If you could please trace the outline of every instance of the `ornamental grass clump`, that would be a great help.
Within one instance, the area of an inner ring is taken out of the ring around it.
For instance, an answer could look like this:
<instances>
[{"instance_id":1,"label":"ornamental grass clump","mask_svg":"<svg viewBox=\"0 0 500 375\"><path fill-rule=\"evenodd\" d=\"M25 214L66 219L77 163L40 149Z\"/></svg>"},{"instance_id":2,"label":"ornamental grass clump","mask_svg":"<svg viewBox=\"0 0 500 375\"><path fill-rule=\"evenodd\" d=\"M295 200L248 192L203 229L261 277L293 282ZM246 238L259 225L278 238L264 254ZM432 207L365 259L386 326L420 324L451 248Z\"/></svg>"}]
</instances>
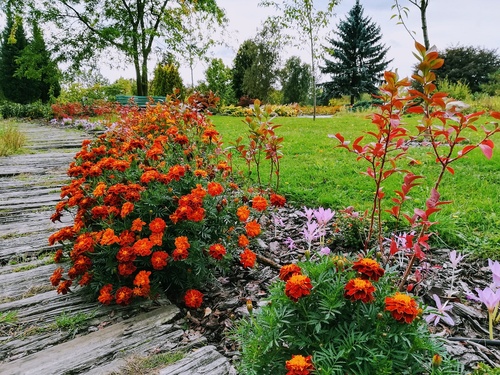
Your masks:
<instances>
[{"instance_id":1,"label":"ornamental grass clump","mask_svg":"<svg viewBox=\"0 0 500 375\"><path fill-rule=\"evenodd\" d=\"M234 334L241 343L241 360L239 368L241 374L322 374L326 375L343 374L461 374L461 365L450 360L443 345L430 334L426 323L422 316L422 307L411 295L399 292L396 287L397 275L385 269L375 260L368 257L352 259L337 255L333 256L312 257L309 261L296 264L284 265L280 271L279 280L272 285L267 304L251 313L249 318L240 322ZM437 368L433 358L437 355L443 360Z\"/></svg>"},{"instance_id":2,"label":"ornamental grass clump","mask_svg":"<svg viewBox=\"0 0 500 375\"><path fill-rule=\"evenodd\" d=\"M231 179L232 173L222 149L222 145L218 132L200 110L203 106L192 96L186 104L170 98L165 105L150 106L140 111L136 108L124 108L119 121L112 126L109 131L93 141L84 141L67 173L74 179L61 189L61 200L57 205L51 220L59 220L63 214L71 213L74 217L74 223L50 235L49 244L61 243L63 248L56 253L56 262L69 261L55 270L50 280L59 293L68 293L72 287L79 285L104 304L116 303L126 305L138 298L155 298L166 290L187 292L183 299L187 307L198 308L203 303L203 294L196 289L213 278L214 273L227 269L235 262L244 268L254 267L257 255L250 249L261 230L258 219L273 202L283 202L283 198L272 193L271 197L252 189L243 190Z\"/></svg>"}]
</instances>

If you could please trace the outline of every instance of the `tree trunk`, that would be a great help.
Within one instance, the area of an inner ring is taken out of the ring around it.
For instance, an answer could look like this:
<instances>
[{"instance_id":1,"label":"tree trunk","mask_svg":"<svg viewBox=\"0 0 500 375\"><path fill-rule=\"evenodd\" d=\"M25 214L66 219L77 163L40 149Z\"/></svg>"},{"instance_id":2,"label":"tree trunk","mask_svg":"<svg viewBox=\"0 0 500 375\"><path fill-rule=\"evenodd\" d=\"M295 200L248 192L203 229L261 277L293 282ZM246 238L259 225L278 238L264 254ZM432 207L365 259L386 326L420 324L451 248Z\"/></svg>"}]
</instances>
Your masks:
<instances>
[{"instance_id":1,"label":"tree trunk","mask_svg":"<svg viewBox=\"0 0 500 375\"><path fill-rule=\"evenodd\" d=\"M425 46L428 51L430 48L430 44L429 40L427 22L426 15L426 11L428 4L428 0L421 0L420 3L421 22L423 35L424 43Z\"/></svg>"}]
</instances>

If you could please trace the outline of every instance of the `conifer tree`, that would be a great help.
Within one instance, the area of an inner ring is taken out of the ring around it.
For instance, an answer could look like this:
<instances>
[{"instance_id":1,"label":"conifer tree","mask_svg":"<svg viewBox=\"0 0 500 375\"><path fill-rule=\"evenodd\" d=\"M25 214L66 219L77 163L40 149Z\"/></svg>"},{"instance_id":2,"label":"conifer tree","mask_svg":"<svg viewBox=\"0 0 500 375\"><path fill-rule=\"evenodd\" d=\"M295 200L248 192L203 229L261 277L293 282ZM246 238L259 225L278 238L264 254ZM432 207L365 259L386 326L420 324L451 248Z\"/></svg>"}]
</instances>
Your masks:
<instances>
[{"instance_id":1,"label":"conifer tree","mask_svg":"<svg viewBox=\"0 0 500 375\"><path fill-rule=\"evenodd\" d=\"M16 60L21 57L22 52L27 45L27 41L21 17L16 18L8 8L6 14L7 18L7 23L2 35L2 41L0 57L0 86L5 98L11 101L24 104L31 101L31 95L32 85L29 79L22 77L17 77L16 74L19 66Z\"/></svg>"},{"instance_id":2,"label":"conifer tree","mask_svg":"<svg viewBox=\"0 0 500 375\"><path fill-rule=\"evenodd\" d=\"M380 42L382 37L380 27L368 17L364 16L363 8L357 0L355 5L349 12L346 19L340 22L335 33L338 38L332 38L327 41L332 45L326 50L331 59L325 59L324 64L321 68L322 73L331 75L331 81L322 84L324 91L322 97L325 102L331 98L349 94L351 106L363 93L373 94L377 92L377 87L380 82L380 78L390 62L385 59L388 49Z\"/></svg>"},{"instance_id":3,"label":"conifer tree","mask_svg":"<svg viewBox=\"0 0 500 375\"><path fill-rule=\"evenodd\" d=\"M164 58L164 61L158 64L154 72L154 77L151 86L151 95L164 96L173 94L176 89L180 90L182 97L183 89L183 84L182 79L179 73L179 66L178 64L171 55Z\"/></svg>"},{"instance_id":4,"label":"conifer tree","mask_svg":"<svg viewBox=\"0 0 500 375\"><path fill-rule=\"evenodd\" d=\"M49 102L50 98L59 96L61 89L59 81L60 77L60 72L56 64L51 58L50 53L47 49L41 30L37 23L33 21L33 38L23 50L19 59L17 60L18 68L15 77L24 78L32 80L31 93L30 97L31 101L40 100L43 102Z\"/></svg>"}]
</instances>

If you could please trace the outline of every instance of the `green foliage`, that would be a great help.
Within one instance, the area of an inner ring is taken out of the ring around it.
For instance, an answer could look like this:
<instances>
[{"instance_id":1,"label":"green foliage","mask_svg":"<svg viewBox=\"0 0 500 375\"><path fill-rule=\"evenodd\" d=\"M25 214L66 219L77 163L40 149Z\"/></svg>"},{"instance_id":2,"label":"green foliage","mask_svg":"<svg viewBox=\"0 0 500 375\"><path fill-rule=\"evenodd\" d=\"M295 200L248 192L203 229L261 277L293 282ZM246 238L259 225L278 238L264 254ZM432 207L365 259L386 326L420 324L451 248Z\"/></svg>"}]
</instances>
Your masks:
<instances>
[{"instance_id":1,"label":"green foliage","mask_svg":"<svg viewBox=\"0 0 500 375\"><path fill-rule=\"evenodd\" d=\"M79 329L86 322L93 317L94 314L88 313L79 312L75 314L70 314L63 311L60 315L55 318L55 322L58 328L64 330L73 331Z\"/></svg>"},{"instance_id":2,"label":"green foliage","mask_svg":"<svg viewBox=\"0 0 500 375\"><path fill-rule=\"evenodd\" d=\"M440 91L448 93L448 96L452 98L466 102L468 102L471 100L472 94L467 84L465 84L460 81L453 83L447 78L440 80L437 84Z\"/></svg>"},{"instance_id":3,"label":"green foliage","mask_svg":"<svg viewBox=\"0 0 500 375\"><path fill-rule=\"evenodd\" d=\"M16 61L19 66L15 76L22 78L26 78L32 81L31 92L31 101L41 100L42 102L46 103L59 96L61 89L60 82L60 72L56 63L52 60L49 52L47 49L42 33L35 20L32 25L33 33L32 39L23 50L20 57Z\"/></svg>"},{"instance_id":4,"label":"green foliage","mask_svg":"<svg viewBox=\"0 0 500 375\"><path fill-rule=\"evenodd\" d=\"M171 27L180 28L180 12L175 11L177 5L183 8L192 5L195 12L214 14L217 20L223 22L222 13L215 0L190 0L178 4L173 1L147 0L139 2L134 6L132 12L129 3L115 0L103 2L87 1L83 3L79 0L67 0L43 1L28 0L24 2L30 7L32 15L41 17L40 22L46 25L46 29L52 31L54 50L58 52L57 59L69 63L69 69L76 73L81 67L94 64L102 57L111 65L117 65L127 61L134 65L137 89L137 95L148 96L148 63L157 38L168 38ZM122 55L116 57L116 50Z\"/></svg>"},{"instance_id":5,"label":"green foliage","mask_svg":"<svg viewBox=\"0 0 500 375\"><path fill-rule=\"evenodd\" d=\"M294 355L311 356L316 373L326 375L351 373L360 375L387 374L413 374L430 373L433 354L439 354L444 357L441 374L460 375L460 365L446 358L446 351L439 339L432 337L424 320L414 315L406 322L397 321L386 308L386 298L395 296L396 290L394 284L396 276L388 272L377 280L365 281L375 287L372 301L353 300L346 298L347 284L360 275L350 266L350 259L326 256L319 259L299 263L301 274L308 277L312 286L310 294L301 296L294 303L292 288L288 289L293 280L275 282L271 287L267 303L238 324L235 335L242 345L241 354L240 373L252 375L263 374L285 374L285 363ZM404 308L415 314L417 309Z\"/></svg>"},{"instance_id":6,"label":"green foliage","mask_svg":"<svg viewBox=\"0 0 500 375\"><path fill-rule=\"evenodd\" d=\"M500 69L500 57L497 51L473 46L455 46L446 48L444 51L440 51L439 54L444 60L444 64L436 73L438 79L442 79L447 78L450 82L455 83L461 82L469 87L472 93L480 91L482 85L487 85L495 77L491 75L495 73Z\"/></svg>"},{"instance_id":7,"label":"green foliage","mask_svg":"<svg viewBox=\"0 0 500 375\"><path fill-rule=\"evenodd\" d=\"M238 50L233 62L232 79L232 84L236 99L239 99L245 95L248 95L243 85L246 72L253 64L256 59L258 51L256 43L253 40L249 39L244 41Z\"/></svg>"},{"instance_id":8,"label":"green foliage","mask_svg":"<svg viewBox=\"0 0 500 375\"><path fill-rule=\"evenodd\" d=\"M288 59L285 63L285 67L280 72L281 86L282 84L283 99L282 103L286 104L295 103L304 104L308 101L312 78L311 73L311 68L308 64L302 63L299 57L294 56Z\"/></svg>"},{"instance_id":9,"label":"green foliage","mask_svg":"<svg viewBox=\"0 0 500 375\"><path fill-rule=\"evenodd\" d=\"M490 73L489 78L487 83L483 83L480 87L480 91L490 96L495 96L500 97L500 70L495 71L497 72Z\"/></svg>"},{"instance_id":10,"label":"green foliage","mask_svg":"<svg viewBox=\"0 0 500 375\"><path fill-rule=\"evenodd\" d=\"M225 66L222 59L212 59L205 73L208 90L213 92L216 96L220 98L220 106L231 104L235 102L235 98L232 86L232 73L230 68Z\"/></svg>"},{"instance_id":11,"label":"green foliage","mask_svg":"<svg viewBox=\"0 0 500 375\"><path fill-rule=\"evenodd\" d=\"M154 73L154 77L151 86L151 95L161 96L165 96L174 94L176 90L183 92L183 85L181 76L178 69L178 65L172 60L162 63L158 64L155 69Z\"/></svg>"},{"instance_id":12,"label":"green foliage","mask_svg":"<svg viewBox=\"0 0 500 375\"><path fill-rule=\"evenodd\" d=\"M333 59L325 59L324 65L321 69L322 73L331 75L331 80L322 84L323 90L322 101L326 103L331 98L349 94L351 106L363 93L376 94L382 74L390 62L385 59L388 49L380 43L382 36L380 28L368 17L364 16L362 5L357 1L355 5L349 12L347 18L339 23L338 29L335 33L339 39L328 39L331 47L327 47L327 52Z\"/></svg>"},{"instance_id":13,"label":"green foliage","mask_svg":"<svg viewBox=\"0 0 500 375\"><path fill-rule=\"evenodd\" d=\"M4 102L0 103L0 116L5 119L8 118L17 118L40 119L48 119L52 118L52 111L50 105L41 103L40 101L28 104L23 104L8 102Z\"/></svg>"},{"instance_id":14,"label":"green foliage","mask_svg":"<svg viewBox=\"0 0 500 375\"><path fill-rule=\"evenodd\" d=\"M18 312L17 310L9 310L11 311L0 312L0 327L3 325L11 325L17 323L18 317L17 318Z\"/></svg>"},{"instance_id":15,"label":"green foliage","mask_svg":"<svg viewBox=\"0 0 500 375\"><path fill-rule=\"evenodd\" d=\"M32 89L33 81L27 78L17 76L19 65L17 61L21 58L23 51L28 44L25 33L22 20L19 16L15 21L12 13L7 12L7 23L5 28L2 33L2 37L0 55L0 88L5 98L14 102L23 104L30 103L35 97Z\"/></svg>"},{"instance_id":16,"label":"green foliage","mask_svg":"<svg viewBox=\"0 0 500 375\"><path fill-rule=\"evenodd\" d=\"M483 363L481 363L477 366L479 367L470 374L473 375L499 375L500 373L500 368L493 368Z\"/></svg>"}]
</instances>

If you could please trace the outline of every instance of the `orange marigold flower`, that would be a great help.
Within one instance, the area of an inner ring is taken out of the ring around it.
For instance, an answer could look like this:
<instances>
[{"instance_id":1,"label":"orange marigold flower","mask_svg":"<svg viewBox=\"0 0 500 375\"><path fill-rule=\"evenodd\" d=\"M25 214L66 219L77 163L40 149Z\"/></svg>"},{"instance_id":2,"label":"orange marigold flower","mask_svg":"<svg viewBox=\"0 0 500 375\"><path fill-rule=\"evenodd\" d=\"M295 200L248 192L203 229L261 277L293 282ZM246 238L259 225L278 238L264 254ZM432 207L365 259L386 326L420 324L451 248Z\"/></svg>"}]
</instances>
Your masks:
<instances>
[{"instance_id":1,"label":"orange marigold flower","mask_svg":"<svg viewBox=\"0 0 500 375\"><path fill-rule=\"evenodd\" d=\"M250 221L245 225L245 229L248 236L251 237L255 237L259 235L261 230L260 225L255 221Z\"/></svg>"},{"instance_id":2,"label":"orange marigold flower","mask_svg":"<svg viewBox=\"0 0 500 375\"><path fill-rule=\"evenodd\" d=\"M105 218L109 216L109 208L106 206L96 206L91 209L91 211L92 217L97 219L98 218Z\"/></svg>"},{"instance_id":3,"label":"orange marigold flower","mask_svg":"<svg viewBox=\"0 0 500 375\"><path fill-rule=\"evenodd\" d=\"M94 197L99 197L103 195L104 195L107 185L103 182L99 182L93 192Z\"/></svg>"},{"instance_id":4,"label":"orange marigold flower","mask_svg":"<svg viewBox=\"0 0 500 375\"><path fill-rule=\"evenodd\" d=\"M252 208L258 211L263 211L266 209L268 204L266 199L264 197L260 196L255 196L252 200Z\"/></svg>"},{"instance_id":5,"label":"orange marigold flower","mask_svg":"<svg viewBox=\"0 0 500 375\"><path fill-rule=\"evenodd\" d=\"M160 174L157 170L147 170L149 171L145 171L140 178L140 181L143 183L148 183L158 178Z\"/></svg>"},{"instance_id":6,"label":"orange marigold flower","mask_svg":"<svg viewBox=\"0 0 500 375\"><path fill-rule=\"evenodd\" d=\"M199 169L197 169L193 172L195 176L204 178L208 176L208 175L207 171Z\"/></svg>"},{"instance_id":7,"label":"orange marigold flower","mask_svg":"<svg viewBox=\"0 0 500 375\"><path fill-rule=\"evenodd\" d=\"M53 286L58 286L62 278L63 269L62 267L58 267L53 273L51 277L50 276L50 281Z\"/></svg>"},{"instance_id":8,"label":"orange marigold flower","mask_svg":"<svg viewBox=\"0 0 500 375\"><path fill-rule=\"evenodd\" d=\"M116 257L117 260L122 263L134 261L136 259L136 255L134 249L129 246L125 246L121 248L120 249L117 254Z\"/></svg>"},{"instance_id":9,"label":"orange marigold flower","mask_svg":"<svg viewBox=\"0 0 500 375\"><path fill-rule=\"evenodd\" d=\"M124 286L125 287L122 287L117 290L115 295L116 303L120 305L127 305L131 302L130 301L134 294L132 289L128 287Z\"/></svg>"},{"instance_id":10,"label":"orange marigold flower","mask_svg":"<svg viewBox=\"0 0 500 375\"><path fill-rule=\"evenodd\" d=\"M58 249L54 255L54 257L53 258L55 263L59 263L61 261L63 254L63 253L62 249Z\"/></svg>"},{"instance_id":11,"label":"orange marigold flower","mask_svg":"<svg viewBox=\"0 0 500 375\"><path fill-rule=\"evenodd\" d=\"M113 288L112 284L105 284L100 290L98 301L106 305L110 304L114 299L114 297L112 293L113 289Z\"/></svg>"},{"instance_id":12,"label":"orange marigold flower","mask_svg":"<svg viewBox=\"0 0 500 375\"><path fill-rule=\"evenodd\" d=\"M118 271L119 275L124 276L129 276L133 274L137 269L137 268L133 263L132 261L128 261L130 262L119 263L118 266Z\"/></svg>"},{"instance_id":13,"label":"orange marigold flower","mask_svg":"<svg viewBox=\"0 0 500 375\"><path fill-rule=\"evenodd\" d=\"M131 230L136 232L140 232L142 229L142 228L146 223L139 218L136 218L132 223Z\"/></svg>"},{"instance_id":14,"label":"orange marigold flower","mask_svg":"<svg viewBox=\"0 0 500 375\"><path fill-rule=\"evenodd\" d=\"M119 235L120 240L119 244L122 246L128 246L132 245L135 241L135 234L133 231L129 230L125 230Z\"/></svg>"},{"instance_id":15,"label":"orange marigold flower","mask_svg":"<svg viewBox=\"0 0 500 375\"><path fill-rule=\"evenodd\" d=\"M240 255L240 262L244 268L253 268L255 264L257 258L256 254L247 248Z\"/></svg>"},{"instance_id":16,"label":"orange marigold flower","mask_svg":"<svg viewBox=\"0 0 500 375\"><path fill-rule=\"evenodd\" d=\"M394 319L400 322L410 324L417 317L420 312L417 305L416 301L408 295L398 292L394 296L390 297L386 297L385 302L386 307L385 310L390 312Z\"/></svg>"},{"instance_id":17,"label":"orange marigold flower","mask_svg":"<svg viewBox=\"0 0 500 375\"><path fill-rule=\"evenodd\" d=\"M209 138L213 138L218 137L216 136L220 134L219 133L215 128L209 127L210 128L206 128L203 134L203 136Z\"/></svg>"},{"instance_id":18,"label":"orange marigold flower","mask_svg":"<svg viewBox=\"0 0 500 375\"><path fill-rule=\"evenodd\" d=\"M177 181L179 181L185 174L186 169L183 166L179 165L173 165L169 170L168 175L173 179Z\"/></svg>"},{"instance_id":19,"label":"orange marigold flower","mask_svg":"<svg viewBox=\"0 0 500 375\"><path fill-rule=\"evenodd\" d=\"M309 295L311 291L312 287L311 280L307 276L300 274L295 274L290 277L286 283L285 288L285 293L292 301L297 302L299 298Z\"/></svg>"},{"instance_id":20,"label":"orange marigold flower","mask_svg":"<svg viewBox=\"0 0 500 375\"><path fill-rule=\"evenodd\" d=\"M189 289L186 293L184 297L184 301L187 307L190 308L194 308L194 309L198 308L202 305L204 296L200 291L193 289Z\"/></svg>"},{"instance_id":21,"label":"orange marigold flower","mask_svg":"<svg viewBox=\"0 0 500 375\"><path fill-rule=\"evenodd\" d=\"M72 284L72 280L64 280L63 282L62 280L58 287L57 292L59 294L66 294L70 291L70 287Z\"/></svg>"},{"instance_id":22,"label":"orange marigold flower","mask_svg":"<svg viewBox=\"0 0 500 375\"><path fill-rule=\"evenodd\" d=\"M153 244L148 238L144 238L139 240L134 243L133 248L136 255L143 256L148 256L151 254L151 250L153 246Z\"/></svg>"},{"instance_id":23,"label":"orange marigold flower","mask_svg":"<svg viewBox=\"0 0 500 375\"><path fill-rule=\"evenodd\" d=\"M120 241L119 237L115 235L114 230L111 228L107 228L103 233L100 242L101 245L111 245Z\"/></svg>"},{"instance_id":24,"label":"orange marigold flower","mask_svg":"<svg viewBox=\"0 0 500 375\"><path fill-rule=\"evenodd\" d=\"M151 257L151 263L154 269L159 270L163 269L167 264L168 253L167 253L163 251L157 251L153 253Z\"/></svg>"},{"instance_id":25,"label":"orange marigold flower","mask_svg":"<svg viewBox=\"0 0 500 375\"><path fill-rule=\"evenodd\" d=\"M249 241L248 237L243 234L241 234L238 239L238 246L245 248L249 245L250 241Z\"/></svg>"},{"instance_id":26,"label":"orange marigold flower","mask_svg":"<svg viewBox=\"0 0 500 375\"><path fill-rule=\"evenodd\" d=\"M241 222L245 222L249 217L250 215L250 211L248 207L249 206L240 206L237 210L236 214Z\"/></svg>"},{"instance_id":27,"label":"orange marigold flower","mask_svg":"<svg viewBox=\"0 0 500 375\"><path fill-rule=\"evenodd\" d=\"M298 265L294 264L288 264L283 266L282 266L280 270L279 277L282 280L286 282L292 276L296 274L302 274L302 270L301 269Z\"/></svg>"},{"instance_id":28,"label":"orange marigold flower","mask_svg":"<svg viewBox=\"0 0 500 375\"><path fill-rule=\"evenodd\" d=\"M154 233L161 233L165 230L166 226L166 225L165 221L161 218L155 218L154 220L150 222L149 226L150 230Z\"/></svg>"},{"instance_id":29,"label":"orange marigold flower","mask_svg":"<svg viewBox=\"0 0 500 375\"><path fill-rule=\"evenodd\" d=\"M207 188L208 194L214 197L220 195L224 190L221 184L220 184L216 182L209 182L207 186Z\"/></svg>"},{"instance_id":30,"label":"orange marigold flower","mask_svg":"<svg viewBox=\"0 0 500 375\"><path fill-rule=\"evenodd\" d=\"M283 196L276 194L271 194L270 197L270 201L273 206L278 207L282 207L284 206L286 202L286 198Z\"/></svg>"},{"instance_id":31,"label":"orange marigold flower","mask_svg":"<svg viewBox=\"0 0 500 375\"><path fill-rule=\"evenodd\" d=\"M369 280L360 278L350 279L344 288L345 292L344 291L344 296L352 301L360 300L365 303L373 301L374 299L373 293L374 293L376 289Z\"/></svg>"},{"instance_id":32,"label":"orange marigold flower","mask_svg":"<svg viewBox=\"0 0 500 375\"><path fill-rule=\"evenodd\" d=\"M163 232L161 233L153 233L149 236L149 240L151 241L153 245L160 246L162 245L163 237Z\"/></svg>"},{"instance_id":33,"label":"orange marigold flower","mask_svg":"<svg viewBox=\"0 0 500 375\"><path fill-rule=\"evenodd\" d=\"M133 211L134 207L134 204L130 202L125 202L122 206L120 214L121 217L124 218Z\"/></svg>"},{"instance_id":34,"label":"orange marigold flower","mask_svg":"<svg viewBox=\"0 0 500 375\"><path fill-rule=\"evenodd\" d=\"M176 238L174 242L175 243L175 247L179 249L184 249L186 250L190 248L190 245L188 241L188 237L184 236L180 236Z\"/></svg>"},{"instance_id":35,"label":"orange marigold flower","mask_svg":"<svg viewBox=\"0 0 500 375\"><path fill-rule=\"evenodd\" d=\"M199 222L203 220L205 216L205 209L202 208L198 208L195 210L188 211L187 215L187 219L195 222Z\"/></svg>"},{"instance_id":36,"label":"orange marigold flower","mask_svg":"<svg viewBox=\"0 0 500 375\"><path fill-rule=\"evenodd\" d=\"M189 254L187 250L188 249L181 248L177 248L173 251L172 256L175 261L179 261L187 258Z\"/></svg>"},{"instance_id":37,"label":"orange marigold flower","mask_svg":"<svg viewBox=\"0 0 500 375\"><path fill-rule=\"evenodd\" d=\"M86 272L81 278L79 282L77 283L81 286L85 286L89 284L92 279L92 275L88 272Z\"/></svg>"},{"instance_id":38,"label":"orange marigold flower","mask_svg":"<svg viewBox=\"0 0 500 375\"><path fill-rule=\"evenodd\" d=\"M226 253L226 249L225 248L222 244L216 243L218 244L214 244L209 247L209 255L213 258L217 260L221 260Z\"/></svg>"},{"instance_id":39,"label":"orange marigold flower","mask_svg":"<svg viewBox=\"0 0 500 375\"><path fill-rule=\"evenodd\" d=\"M134 279L133 284L138 287L150 286L150 280L149 278L151 274L151 271L147 271L143 270L139 272Z\"/></svg>"},{"instance_id":40,"label":"orange marigold flower","mask_svg":"<svg viewBox=\"0 0 500 375\"><path fill-rule=\"evenodd\" d=\"M92 262L90 258L86 256L80 255L82 256L78 256L74 262L74 268L77 270L78 274L82 274L86 272L92 265Z\"/></svg>"},{"instance_id":41,"label":"orange marigold flower","mask_svg":"<svg viewBox=\"0 0 500 375\"><path fill-rule=\"evenodd\" d=\"M371 279L375 281L378 281L380 277L384 275L384 269L380 266L378 262L372 259L368 258L362 258L357 261L353 263L353 269L360 273L362 278Z\"/></svg>"},{"instance_id":42,"label":"orange marigold flower","mask_svg":"<svg viewBox=\"0 0 500 375\"><path fill-rule=\"evenodd\" d=\"M301 355L292 355L292 359L287 361L285 366L288 371L286 375L309 375L314 369L312 362L312 357L310 356L305 357Z\"/></svg>"}]
</instances>

